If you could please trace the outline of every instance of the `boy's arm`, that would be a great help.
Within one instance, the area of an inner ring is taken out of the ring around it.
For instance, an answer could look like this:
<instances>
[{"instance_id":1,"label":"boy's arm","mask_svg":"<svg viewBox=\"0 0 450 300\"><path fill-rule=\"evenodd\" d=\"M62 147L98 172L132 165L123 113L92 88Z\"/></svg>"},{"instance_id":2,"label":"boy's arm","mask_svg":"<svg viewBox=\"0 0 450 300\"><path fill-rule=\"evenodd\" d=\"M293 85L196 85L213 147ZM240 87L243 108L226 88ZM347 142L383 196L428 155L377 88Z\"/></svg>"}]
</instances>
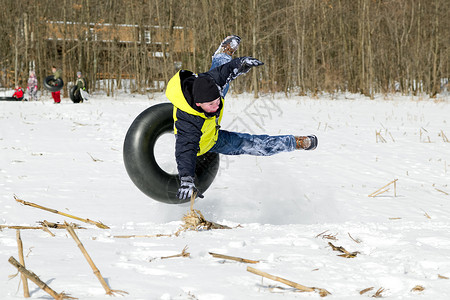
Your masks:
<instances>
[{"instance_id":1,"label":"boy's arm","mask_svg":"<svg viewBox=\"0 0 450 300\"><path fill-rule=\"evenodd\" d=\"M205 73L212 77L215 81L218 86L223 90L228 83L235 79L239 76L247 73L250 69L252 67L263 65L264 63L254 58L250 57L239 57L241 58L236 58L227 63L220 66Z\"/></svg>"},{"instance_id":2,"label":"boy's arm","mask_svg":"<svg viewBox=\"0 0 450 300\"><path fill-rule=\"evenodd\" d=\"M57 69L53 75L54 75L54 79L57 79L61 77L61 70Z\"/></svg>"},{"instance_id":3,"label":"boy's arm","mask_svg":"<svg viewBox=\"0 0 450 300\"><path fill-rule=\"evenodd\" d=\"M175 123L175 126L177 130L175 148L175 155L179 176L180 177L190 176L195 177L195 172L197 156L199 149L199 144L202 133L201 130L204 122L203 118L189 114L181 110L177 110L177 119Z\"/></svg>"}]
</instances>

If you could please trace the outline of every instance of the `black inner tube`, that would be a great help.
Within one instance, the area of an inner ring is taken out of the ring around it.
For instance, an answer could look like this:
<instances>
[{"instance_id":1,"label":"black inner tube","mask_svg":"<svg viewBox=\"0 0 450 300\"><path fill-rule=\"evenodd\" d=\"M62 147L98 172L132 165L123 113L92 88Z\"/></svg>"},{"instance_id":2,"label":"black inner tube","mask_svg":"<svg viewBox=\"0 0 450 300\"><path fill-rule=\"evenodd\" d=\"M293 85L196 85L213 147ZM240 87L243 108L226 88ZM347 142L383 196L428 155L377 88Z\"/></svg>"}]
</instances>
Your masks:
<instances>
[{"instance_id":1,"label":"black inner tube","mask_svg":"<svg viewBox=\"0 0 450 300\"><path fill-rule=\"evenodd\" d=\"M145 194L151 198L158 201L170 204L178 204L190 201L190 199L180 200L175 196L179 187L179 179L177 174L169 174L163 170L157 163L155 158L154 147L157 140L163 134L173 132L173 105L170 103L162 103L150 107L141 113L133 122L127 132L124 143L123 152L124 163L128 174L135 185ZM196 186L199 190L203 194L211 184L217 174L219 167L219 154L215 153L208 153L197 157L196 172Z\"/></svg>"},{"instance_id":2,"label":"black inner tube","mask_svg":"<svg viewBox=\"0 0 450 300\"><path fill-rule=\"evenodd\" d=\"M76 93L74 92L76 91L78 87L75 84L74 87L73 85L69 91L69 96L73 103L77 103L84 102L82 100L81 94L80 92Z\"/></svg>"},{"instance_id":3,"label":"black inner tube","mask_svg":"<svg viewBox=\"0 0 450 300\"><path fill-rule=\"evenodd\" d=\"M62 78L59 78L55 79L53 74L49 76L47 76L44 80L44 87L48 90L52 92L56 92L62 89L64 84Z\"/></svg>"},{"instance_id":4,"label":"black inner tube","mask_svg":"<svg viewBox=\"0 0 450 300\"><path fill-rule=\"evenodd\" d=\"M11 96L11 97L4 96L0 96L0 101L20 101L24 98L23 97L18 99Z\"/></svg>"}]
</instances>

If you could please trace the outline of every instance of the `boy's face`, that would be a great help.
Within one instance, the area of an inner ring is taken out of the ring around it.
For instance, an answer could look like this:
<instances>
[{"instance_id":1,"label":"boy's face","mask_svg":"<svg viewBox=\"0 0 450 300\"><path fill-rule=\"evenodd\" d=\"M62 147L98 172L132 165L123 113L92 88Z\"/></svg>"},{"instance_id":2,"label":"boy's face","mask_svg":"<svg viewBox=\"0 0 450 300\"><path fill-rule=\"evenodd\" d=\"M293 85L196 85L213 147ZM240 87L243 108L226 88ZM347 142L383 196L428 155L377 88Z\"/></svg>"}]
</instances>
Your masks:
<instances>
[{"instance_id":1,"label":"boy's face","mask_svg":"<svg viewBox=\"0 0 450 300\"><path fill-rule=\"evenodd\" d=\"M197 106L202 108L205 112L210 113L214 113L219 109L220 103L220 97L210 102L198 103L196 103Z\"/></svg>"}]
</instances>

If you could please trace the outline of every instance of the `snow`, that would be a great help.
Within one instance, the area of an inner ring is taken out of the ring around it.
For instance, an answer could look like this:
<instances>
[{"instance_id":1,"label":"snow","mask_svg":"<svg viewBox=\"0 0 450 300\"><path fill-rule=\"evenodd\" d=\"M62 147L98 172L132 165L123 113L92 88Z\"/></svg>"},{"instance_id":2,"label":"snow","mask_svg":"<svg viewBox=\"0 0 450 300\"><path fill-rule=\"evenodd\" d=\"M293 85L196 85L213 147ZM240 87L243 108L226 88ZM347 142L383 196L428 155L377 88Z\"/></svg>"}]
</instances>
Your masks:
<instances>
[{"instance_id":1,"label":"snow","mask_svg":"<svg viewBox=\"0 0 450 300\"><path fill-rule=\"evenodd\" d=\"M378 96L373 100L354 94L324 95L314 98L275 94L254 100L251 95L228 95L222 127L241 132L277 134L317 134L320 146L314 151L296 151L268 157L237 156L221 158L221 167L213 184L195 206L208 220L232 227L232 229L182 232L179 236L171 235L181 227L183 215L189 211L189 204L170 205L157 202L142 194L129 179L123 164L122 145L127 129L138 114L151 105L167 101L162 93L152 97L120 94L113 98L94 94L88 103L74 104L67 99L55 106L49 97L37 102L0 102L0 224L34 226L40 221L73 222L88 229L75 231L111 289L129 292L121 299L289 299L320 298L318 293L302 293L284 284L247 272L247 266L306 286L322 288L331 292L330 299L358 299L370 297L383 287L382 297L388 299L450 299L450 151L449 96L434 99L396 95ZM21 230L26 266L57 292L65 292L80 299L110 299L67 230L50 229L55 236L41 230ZM0 233L0 298L6 300L24 298L18 277L8 279L17 270L7 262L10 256L18 257L15 229L3 229ZM19 204L14 197L79 217L102 222L111 228L104 229L59 215ZM162 152L160 164L167 170L174 169L172 136L160 139L156 152ZM209 252L261 261L252 265L212 257ZM52 299L49 295L30 282L31 299ZM339 257L329 243L358 254L353 258ZM367 196L396 179L396 186L375 197ZM114 237L121 235L160 235L172 236L124 238ZM191 257L161 258L181 253L185 246ZM424 291L411 291L416 285L422 286ZM360 296L359 291L370 287L374 288Z\"/></svg>"}]
</instances>

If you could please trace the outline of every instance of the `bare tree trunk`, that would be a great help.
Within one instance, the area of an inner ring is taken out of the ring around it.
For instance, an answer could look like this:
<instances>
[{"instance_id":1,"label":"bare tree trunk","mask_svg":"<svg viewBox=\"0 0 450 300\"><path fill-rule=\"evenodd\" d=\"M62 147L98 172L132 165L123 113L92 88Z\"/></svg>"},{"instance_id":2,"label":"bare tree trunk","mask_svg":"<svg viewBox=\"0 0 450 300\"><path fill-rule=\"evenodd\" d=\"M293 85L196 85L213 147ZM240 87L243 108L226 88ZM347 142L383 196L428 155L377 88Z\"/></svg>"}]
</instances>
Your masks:
<instances>
[{"instance_id":1,"label":"bare tree trunk","mask_svg":"<svg viewBox=\"0 0 450 300\"><path fill-rule=\"evenodd\" d=\"M306 62L305 59L305 52L306 46L305 48L306 30L306 21L305 23L306 17L306 9L304 8L302 9L303 17L302 19L303 21L301 36L301 48L300 46L301 52L301 58L300 62L301 66L301 75L300 73L301 79L301 83L303 91L306 95L307 86L306 88L305 76L306 78L305 67Z\"/></svg>"},{"instance_id":2,"label":"bare tree trunk","mask_svg":"<svg viewBox=\"0 0 450 300\"><path fill-rule=\"evenodd\" d=\"M14 51L15 55L14 60L14 85L18 85L18 78L19 66L18 62L19 58L19 37L20 31L19 33L20 25L20 19L17 20L15 35L16 34L15 38Z\"/></svg>"},{"instance_id":3,"label":"bare tree trunk","mask_svg":"<svg viewBox=\"0 0 450 300\"><path fill-rule=\"evenodd\" d=\"M62 71L62 75L63 81L67 83L68 81L67 72L69 71L66 69L66 51L67 29L67 0L64 0L63 15L63 20L64 24L63 29L62 53L62 66L59 67L64 71ZM63 88L63 97L67 97L68 95L67 90L68 92L67 85L66 83L66 88Z\"/></svg>"},{"instance_id":4,"label":"bare tree trunk","mask_svg":"<svg viewBox=\"0 0 450 300\"><path fill-rule=\"evenodd\" d=\"M364 10L365 12L365 0L360 0L359 5L360 5L359 10L360 14L359 29L359 39L360 45L359 43L360 61L360 75L359 80L362 94L366 94L365 77L365 30L364 32L365 15Z\"/></svg>"},{"instance_id":5,"label":"bare tree trunk","mask_svg":"<svg viewBox=\"0 0 450 300\"><path fill-rule=\"evenodd\" d=\"M312 78L311 86L312 92L314 96L316 96L318 92L317 87L317 69L316 65L317 59L316 60L317 55L317 51L316 44L313 44L312 47L312 61L311 59L312 65L312 74L311 80ZM317 13L316 6L317 5L315 1L314 0L313 7L313 13L314 19L312 25L313 26L312 31L312 41L315 42L317 41L317 22L316 17L315 19Z\"/></svg>"},{"instance_id":6,"label":"bare tree trunk","mask_svg":"<svg viewBox=\"0 0 450 300\"><path fill-rule=\"evenodd\" d=\"M435 0L435 9L433 29L434 33L433 37L431 54L432 52L432 65L431 86L430 93L432 97L436 96L440 89L440 83L439 68L438 64L440 49L439 40L440 36L439 27L439 1Z\"/></svg>"},{"instance_id":7,"label":"bare tree trunk","mask_svg":"<svg viewBox=\"0 0 450 300\"><path fill-rule=\"evenodd\" d=\"M257 4L257 0L252 0L252 10L254 14L252 25L252 55L253 57L257 57L257 38L259 23L259 7ZM258 91L257 71L256 70L252 72L252 87L254 95L254 98L259 98Z\"/></svg>"},{"instance_id":8,"label":"bare tree trunk","mask_svg":"<svg viewBox=\"0 0 450 300\"><path fill-rule=\"evenodd\" d=\"M28 41L29 35L29 30L28 15L27 13L23 13L24 32L25 51L25 61L26 59L25 66L25 74L29 74L28 73L30 69L29 56L28 50L29 48L29 39Z\"/></svg>"},{"instance_id":9,"label":"bare tree trunk","mask_svg":"<svg viewBox=\"0 0 450 300\"><path fill-rule=\"evenodd\" d=\"M367 79L366 88L368 89L367 94L371 97L369 98L374 99L374 83L372 53L372 40L371 42L373 29L371 28L370 11L370 7L365 6L365 16L367 27Z\"/></svg>"},{"instance_id":10,"label":"bare tree trunk","mask_svg":"<svg viewBox=\"0 0 450 300\"><path fill-rule=\"evenodd\" d=\"M297 77L296 84L300 89L299 91L299 95L304 95L305 93L304 86L302 62L303 62L303 48L304 32L300 30L300 23L299 25L301 8L298 1L294 1L294 9L293 7L295 17L294 18L294 23L296 42L296 55L297 53L296 60L296 73ZM303 20L304 23L304 19Z\"/></svg>"}]
</instances>

